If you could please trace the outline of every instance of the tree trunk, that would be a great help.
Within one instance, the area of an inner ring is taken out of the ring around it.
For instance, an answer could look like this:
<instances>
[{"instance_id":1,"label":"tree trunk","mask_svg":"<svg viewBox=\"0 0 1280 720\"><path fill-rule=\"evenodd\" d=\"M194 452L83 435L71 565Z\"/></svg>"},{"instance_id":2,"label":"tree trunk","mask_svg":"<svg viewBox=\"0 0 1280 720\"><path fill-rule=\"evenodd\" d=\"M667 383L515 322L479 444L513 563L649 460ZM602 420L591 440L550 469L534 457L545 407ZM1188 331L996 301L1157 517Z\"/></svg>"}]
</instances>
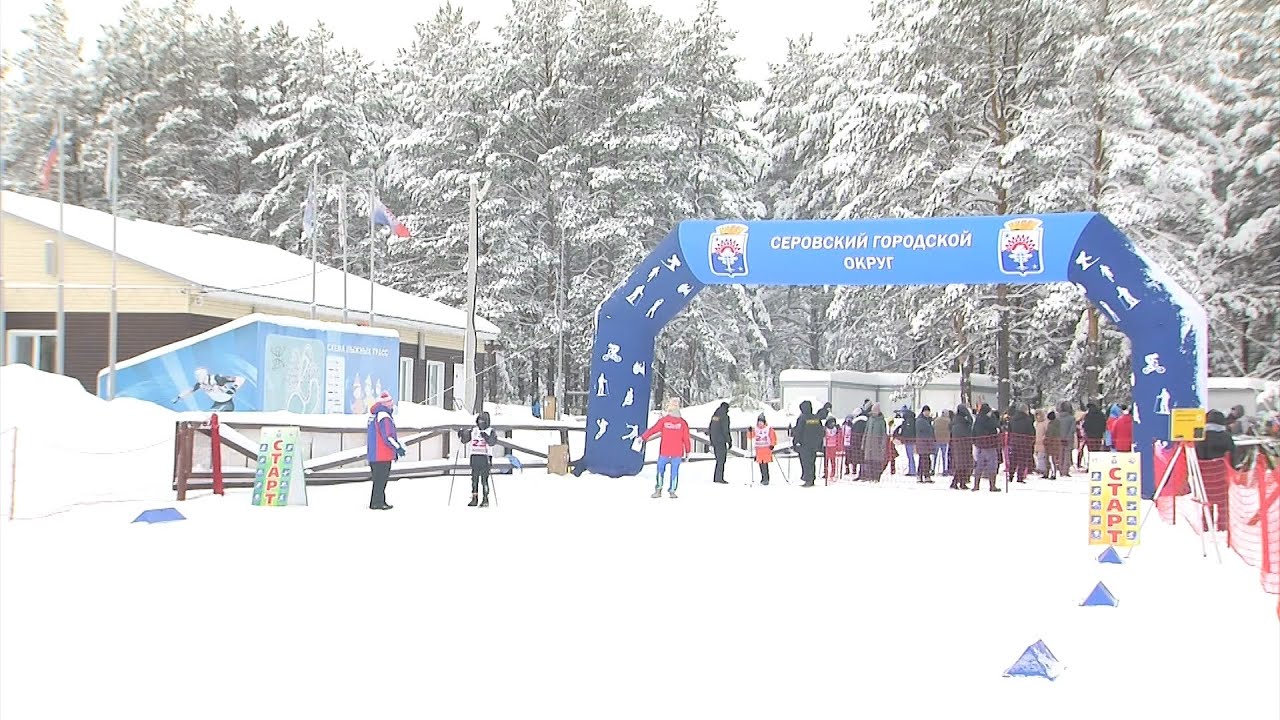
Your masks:
<instances>
[{"instance_id":1,"label":"tree trunk","mask_svg":"<svg viewBox=\"0 0 1280 720\"><path fill-rule=\"evenodd\" d=\"M1011 314L1006 305L1008 298L1008 285L997 285L996 294L999 305L999 314L997 340L997 409L1003 411L1008 408L1011 401L1012 391L1010 377L1011 333L1010 329L1011 319Z\"/></svg>"},{"instance_id":2,"label":"tree trunk","mask_svg":"<svg viewBox=\"0 0 1280 720\"><path fill-rule=\"evenodd\" d=\"M816 370L821 369L821 349L823 312L820 306L819 295L815 294L810 299L810 310L808 340L809 362L810 369Z\"/></svg>"},{"instance_id":3,"label":"tree trunk","mask_svg":"<svg viewBox=\"0 0 1280 720\"><path fill-rule=\"evenodd\" d=\"M653 400L652 409L660 410L664 408L664 399L666 387L665 376L665 362L662 360L655 360L651 368L651 377L653 381Z\"/></svg>"},{"instance_id":4,"label":"tree trunk","mask_svg":"<svg viewBox=\"0 0 1280 720\"><path fill-rule=\"evenodd\" d=\"M1100 357L1100 345L1099 316L1098 312L1093 306L1089 306L1086 311L1087 326L1086 351L1084 374L1084 396L1090 401L1095 400L1099 397Z\"/></svg>"},{"instance_id":5,"label":"tree trunk","mask_svg":"<svg viewBox=\"0 0 1280 720\"><path fill-rule=\"evenodd\" d=\"M1242 320L1240 328L1240 362L1242 373L1246 377L1251 370L1248 334L1250 328L1250 324L1247 317Z\"/></svg>"}]
</instances>

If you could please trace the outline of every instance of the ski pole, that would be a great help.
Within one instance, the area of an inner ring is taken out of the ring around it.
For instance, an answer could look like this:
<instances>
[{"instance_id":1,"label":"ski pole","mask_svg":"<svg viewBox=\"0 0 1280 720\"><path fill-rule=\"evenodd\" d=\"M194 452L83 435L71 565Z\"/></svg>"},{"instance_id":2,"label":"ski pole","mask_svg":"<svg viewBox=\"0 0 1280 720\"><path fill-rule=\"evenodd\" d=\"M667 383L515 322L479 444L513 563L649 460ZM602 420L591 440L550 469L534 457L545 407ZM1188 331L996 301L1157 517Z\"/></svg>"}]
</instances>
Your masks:
<instances>
[{"instance_id":1,"label":"ski pole","mask_svg":"<svg viewBox=\"0 0 1280 720\"><path fill-rule=\"evenodd\" d=\"M452 464L449 470L451 480L449 493L448 497L447 506L451 506L451 500L455 481L456 483L456 475L458 456L461 449L461 445L459 445L454 454L452 460Z\"/></svg>"},{"instance_id":2,"label":"ski pole","mask_svg":"<svg viewBox=\"0 0 1280 720\"><path fill-rule=\"evenodd\" d=\"M774 464L778 469L783 476L785 483L790 484L789 477L784 467L783 463L774 458Z\"/></svg>"}]
</instances>

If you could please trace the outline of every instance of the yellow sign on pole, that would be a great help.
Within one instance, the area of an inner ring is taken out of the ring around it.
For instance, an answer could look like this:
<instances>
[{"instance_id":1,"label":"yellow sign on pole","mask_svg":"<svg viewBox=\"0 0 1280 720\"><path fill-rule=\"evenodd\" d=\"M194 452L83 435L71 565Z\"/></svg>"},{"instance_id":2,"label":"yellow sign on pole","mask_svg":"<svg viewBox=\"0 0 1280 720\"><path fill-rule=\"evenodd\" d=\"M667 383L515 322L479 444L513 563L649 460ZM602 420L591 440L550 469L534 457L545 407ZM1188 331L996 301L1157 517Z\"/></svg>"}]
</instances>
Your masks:
<instances>
[{"instance_id":1,"label":"yellow sign on pole","mask_svg":"<svg viewBox=\"0 0 1280 720\"><path fill-rule=\"evenodd\" d=\"M1175 441L1198 441L1203 440L1205 436L1206 414L1205 410L1200 408L1173 408L1170 415L1170 440Z\"/></svg>"},{"instance_id":2,"label":"yellow sign on pole","mask_svg":"<svg viewBox=\"0 0 1280 720\"><path fill-rule=\"evenodd\" d=\"M1139 530L1141 517L1140 453L1111 453L1097 452L1089 454L1090 505L1089 520L1089 544L1094 545L1110 545L1120 547L1127 547L1139 544Z\"/></svg>"}]
</instances>

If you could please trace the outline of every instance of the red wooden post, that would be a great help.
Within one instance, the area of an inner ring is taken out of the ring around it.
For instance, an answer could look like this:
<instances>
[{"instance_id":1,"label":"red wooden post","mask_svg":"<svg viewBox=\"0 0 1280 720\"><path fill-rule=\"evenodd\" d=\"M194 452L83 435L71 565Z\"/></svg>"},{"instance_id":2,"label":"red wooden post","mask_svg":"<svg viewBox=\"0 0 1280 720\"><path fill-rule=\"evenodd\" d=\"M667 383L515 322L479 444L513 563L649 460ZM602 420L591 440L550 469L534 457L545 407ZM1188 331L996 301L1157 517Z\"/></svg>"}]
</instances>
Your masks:
<instances>
[{"instance_id":1,"label":"red wooden post","mask_svg":"<svg viewBox=\"0 0 1280 720\"><path fill-rule=\"evenodd\" d=\"M211 417L210 424L212 484L214 494L225 495L221 458L220 426L218 417L215 412Z\"/></svg>"}]
</instances>

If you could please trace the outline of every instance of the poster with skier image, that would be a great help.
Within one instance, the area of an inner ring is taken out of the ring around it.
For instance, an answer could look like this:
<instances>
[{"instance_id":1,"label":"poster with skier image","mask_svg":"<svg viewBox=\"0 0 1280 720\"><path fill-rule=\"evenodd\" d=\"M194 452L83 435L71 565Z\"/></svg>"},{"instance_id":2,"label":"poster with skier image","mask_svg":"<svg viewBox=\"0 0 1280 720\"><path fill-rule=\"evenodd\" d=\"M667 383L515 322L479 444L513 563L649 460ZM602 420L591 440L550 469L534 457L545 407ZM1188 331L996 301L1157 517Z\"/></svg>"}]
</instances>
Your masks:
<instances>
[{"instance_id":1,"label":"poster with skier image","mask_svg":"<svg viewBox=\"0 0 1280 720\"><path fill-rule=\"evenodd\" d=\"M175 410L220 412L283 411L304 414L336 413L367 414L369 401L385 391L397 398L399 377L399 335L394 331L257 314L251 315L189 339L163 347L117 364L117 396L149 401ZM106 371L99 373L99 396L106 396Z\"/></svg>"}]
</instances>

